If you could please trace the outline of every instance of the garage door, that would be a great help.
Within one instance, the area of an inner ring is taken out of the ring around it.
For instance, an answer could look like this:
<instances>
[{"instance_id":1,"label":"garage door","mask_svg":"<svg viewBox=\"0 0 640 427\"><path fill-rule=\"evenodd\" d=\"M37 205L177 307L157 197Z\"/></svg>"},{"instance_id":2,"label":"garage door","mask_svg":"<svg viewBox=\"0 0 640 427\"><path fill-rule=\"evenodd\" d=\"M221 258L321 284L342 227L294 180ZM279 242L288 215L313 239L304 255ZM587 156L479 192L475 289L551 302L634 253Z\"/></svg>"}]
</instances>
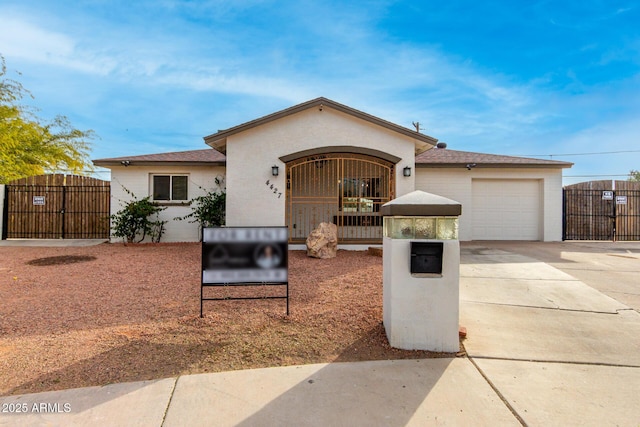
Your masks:
<instances>
[{"instance_id":1,"label":"garage door","mask_svg":"<svg viewBox=\"0 0 640 427\"><path fill-rule=\"evenodd\" d=\"M472 189L473 193L472 198L473 203L472 220L473 229L472 234L472 240L540 240L541 205L540 190L540 182L536 180L473 180Z\"/></svg>"}]
</instances>

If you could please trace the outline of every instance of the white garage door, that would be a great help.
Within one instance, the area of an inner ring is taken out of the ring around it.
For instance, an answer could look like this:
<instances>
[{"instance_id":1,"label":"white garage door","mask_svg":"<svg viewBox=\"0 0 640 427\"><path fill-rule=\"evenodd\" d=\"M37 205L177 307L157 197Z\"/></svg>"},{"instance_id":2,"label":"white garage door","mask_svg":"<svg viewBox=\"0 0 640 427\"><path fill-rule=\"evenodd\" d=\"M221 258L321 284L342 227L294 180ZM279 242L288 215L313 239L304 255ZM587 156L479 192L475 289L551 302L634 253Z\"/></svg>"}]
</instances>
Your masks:
<instances>
[{"instance_id":1,"label":"white garage door","mask_svg":"<svg viewBox=\"0 0 640 427\"><path fill-rule=\"evenodd\" d=\"M536 180L473 180L472 189L472 198L473 204L472 221L473 229L472 240L540 240L541 205L540 188L540 182Z\"/></svg>"}]
</instances>

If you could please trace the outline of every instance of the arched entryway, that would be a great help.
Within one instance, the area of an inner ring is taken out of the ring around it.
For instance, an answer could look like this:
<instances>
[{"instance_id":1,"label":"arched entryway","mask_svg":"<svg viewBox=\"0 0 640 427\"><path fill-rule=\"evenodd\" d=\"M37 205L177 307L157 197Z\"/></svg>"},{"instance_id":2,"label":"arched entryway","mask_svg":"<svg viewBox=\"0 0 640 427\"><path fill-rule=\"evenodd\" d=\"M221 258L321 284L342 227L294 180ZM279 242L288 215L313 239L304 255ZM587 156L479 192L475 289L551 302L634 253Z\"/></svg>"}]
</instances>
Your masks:
<instances>
[{"instance_id":1,"label":"arched entryway","mask_svg":"<svg viewBox=\"0 0 640 427\"><path fill-rule=\"evenodd\" d=\"M332 222L338 226L338 243L380 243L382 239L382 218L380 214L380 206L394 198L394 163L371 155L339 152L310 155L286 162L287 181L286 202L286 218L291 243L302 243L313 229L321 222Z\"/></svg>"}]
</instances>

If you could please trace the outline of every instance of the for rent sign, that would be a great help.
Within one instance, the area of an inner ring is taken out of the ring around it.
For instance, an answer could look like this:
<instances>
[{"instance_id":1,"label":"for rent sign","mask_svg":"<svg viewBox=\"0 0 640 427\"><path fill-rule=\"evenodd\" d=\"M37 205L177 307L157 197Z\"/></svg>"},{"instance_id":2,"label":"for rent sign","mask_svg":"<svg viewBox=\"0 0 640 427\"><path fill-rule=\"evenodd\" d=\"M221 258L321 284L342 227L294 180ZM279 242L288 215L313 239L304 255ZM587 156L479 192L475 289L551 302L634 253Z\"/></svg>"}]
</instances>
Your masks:
<instances>
[{"instance_id":1,"label":"for rent sign","mask_svg":"<svg viewBox=\"0 0 640 427\"><path fill-rule=\"evenodd\" d=\"M205 228L203 232L203 283L208 284L241 283L286 283L288 279L287 257L288 231L287 227L230 227L231 228Z\"/></svg>"},{"instance_id":2,"label":"for rent sign","mask_svg":"<svg viewBox=\"0 0 640 427\"><path fill-rule=\"evenodd\" d=\"M287 314L289 314L288 291L288 227L220 227L218 228L207 228L203 229L202 249L201 318L202 316L202 301L209 300L236 299L287 299ZM286 285L286 295L269 293L259 296L255 293L249 296L244 292L234 297L229 296L212 298L205 297L203 289L207 287L224 287L253 286L258 285Z\"/></svg>"}]
</instances>

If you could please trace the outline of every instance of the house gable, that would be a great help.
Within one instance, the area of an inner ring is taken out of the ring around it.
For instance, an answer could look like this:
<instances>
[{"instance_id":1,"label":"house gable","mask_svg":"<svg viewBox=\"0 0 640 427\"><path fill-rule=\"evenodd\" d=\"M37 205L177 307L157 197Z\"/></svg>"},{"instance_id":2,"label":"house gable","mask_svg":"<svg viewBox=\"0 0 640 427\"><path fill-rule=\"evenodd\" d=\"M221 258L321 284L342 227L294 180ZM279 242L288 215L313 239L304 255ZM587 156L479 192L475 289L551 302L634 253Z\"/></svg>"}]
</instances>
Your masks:
<instances>
[{"instance_id":1,"label":"house gable","mask_svg":"<svg viewBox=\"0 0 640 427\"><path fill-rule=\"evenodd\" d=\"M231 128L226 130L221 130L214 134L204 137L205 142L213 148L222 153L226 154L228 139L229 137L283 118L311 109L316 109L321 112L327 109L331 109L396 133L403 135L412 139L415 145L415 155L427 150L437 143L437 139L432 137L398 125L323 97L314 99Z\"/></svg>"}]
</instances>

